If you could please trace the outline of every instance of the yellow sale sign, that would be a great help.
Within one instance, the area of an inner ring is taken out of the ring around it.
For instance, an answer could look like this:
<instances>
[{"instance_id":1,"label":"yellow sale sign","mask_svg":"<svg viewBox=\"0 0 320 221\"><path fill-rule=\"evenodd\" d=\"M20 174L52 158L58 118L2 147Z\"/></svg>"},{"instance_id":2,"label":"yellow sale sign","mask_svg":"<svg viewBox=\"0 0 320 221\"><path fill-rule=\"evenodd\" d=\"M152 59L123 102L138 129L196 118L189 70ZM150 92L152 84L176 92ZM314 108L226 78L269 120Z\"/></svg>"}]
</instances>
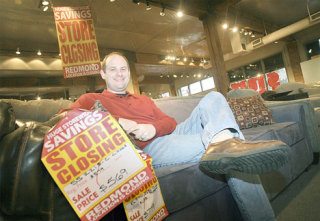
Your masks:
<instances>
[{"instance_id":1,"label":"yellow sale sign","mask_svg":"<svg viewBox=\"0 0 320 221\"><path fill-rule=\"evenodd\" d=\"M69 78L87 75L99 74L101 66L100 63L100 59L93 22L91 11L88 5L81 7L54 7L53 9L56 27L61 58L65 78Z\"/></svg>"},{"instance_id":2,"label":"yellow sale sign","mask_svg":"<svg viewBox=\"0 0 320 221\"><path fill-rule=\"evenodd\" d=\"M68 112L66 116L54 127L46 134L42 154L42 161L70 204L81 220L92 221L99 220L114 208L128 198L147 183L153 179L154 175L150 168L142 158L114 118L108 112L94 111L85 111L77 109Z\"/></svg>"}]
</instances>

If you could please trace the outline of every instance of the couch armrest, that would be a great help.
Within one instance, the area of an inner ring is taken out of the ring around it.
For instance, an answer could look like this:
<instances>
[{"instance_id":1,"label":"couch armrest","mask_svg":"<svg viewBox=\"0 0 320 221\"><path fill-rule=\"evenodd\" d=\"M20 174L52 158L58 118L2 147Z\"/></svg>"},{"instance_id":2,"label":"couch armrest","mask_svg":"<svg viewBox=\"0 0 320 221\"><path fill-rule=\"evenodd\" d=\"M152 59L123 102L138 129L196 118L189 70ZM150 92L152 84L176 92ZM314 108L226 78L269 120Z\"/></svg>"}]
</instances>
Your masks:
<instances>
[{"instance_id":1,"label":"couch armrest","mask_svg":"<svg viewBox=\"0 0 320 221\"><path fill-rule=\"evenodd\" d=\"M320 152L320 133L315 116L313 107L308 99L300 99L302 100L297 100L282 102L283 101L277 102L266 102L266 105L272 110L272 114L275 121L279 122L292 121L299 122L302 127L302 130L305 131L308 145L312 148L313 152Z\"/></svg>"},{"instance_id":2,"label":"couch armrest","mask_svg":"<svg viewBox=\"0 0 320 221\"><path fill-rule=\"evenodd\" d=\"M297 122L302 123L305 114L304 111L303 106L300 104L288 104L286 105L280 105L268 106L267 104L268 108L272 111L272 117L275 122L289 122L287 121L293 122Z\"/></svg>"}]
</instances>

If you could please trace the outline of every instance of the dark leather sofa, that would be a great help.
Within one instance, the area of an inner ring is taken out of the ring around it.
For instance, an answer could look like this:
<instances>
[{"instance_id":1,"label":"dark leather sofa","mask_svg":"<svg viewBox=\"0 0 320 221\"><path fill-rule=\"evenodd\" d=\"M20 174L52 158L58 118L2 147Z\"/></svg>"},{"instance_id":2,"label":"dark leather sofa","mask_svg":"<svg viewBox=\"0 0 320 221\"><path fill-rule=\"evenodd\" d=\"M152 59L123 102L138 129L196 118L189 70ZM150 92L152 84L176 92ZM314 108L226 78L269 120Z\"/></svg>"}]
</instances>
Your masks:
<instances>
[{"instance_id":1,"label":"dark leather sofa","mask_svg":"<svg viewBox=\"0 0 320 221\"><path fill-rule=\"evenodd\" d=\"M0 221L36 221L40 220L71 221L78 219L48 174L40 160L43 136L53 123L49 119L60 110L68 107L71 101L61 100L22 101L10 99L5 101L13 105L14 115L10 105L0 101L0 136ZM181 221L197 220L202 221L236 221L247 220L258 221L246 217L242 217L224 177L211 177L204 174L200 171L197 164L185 164L187 165L171 166L156 170L163 196L170 215L166 220ZM270 200L274 199L300 175L303 171L309 167L313 160L313 154L319 152L319 132L313 119L311 104L305 100L300 102L273 103L268 105L272 111L274 123L270 125L243 130L245 137L250 140L265 139L279 139L286 143L292 150L289 157L289 162L278 170L260 176L261 182ZM190 97L186 98L175 98L156 100L155 102L159 108L180 122L188 116L201 97ZM122 207L118 207L103 220L125 220ZM255 210L255 202L250 202L252 198L248 192L249 208ZM42 123L32 123L33 120Z\"/></svg>"},{"instance_id":2,"label":"dark leather sofa","mask_svg":"<svg viewBox=\"0 0 320 221\"><path fill-rule=\"evenodd\" d=\"M37 106L39 102L34 101L25 103L18 101L11 101L15 107L14 111L10 103L0 101L0 194L1 198L0 205L0 221L68 221L79 220L58 188L44 167L40 159L42 148L44 134L52 127L53 122L47 120L60 109L64 108L68 104L63 104L52 101L41 101L43 110ZM158 176L163 195L170 214L166 220L177 220L181 221L194 220L222 220L220 221L242 220L239 210L223 177L216 179L210 177L202 173L198 168L198 164L186 164L188 165L170 167L161 171L157 171ZM120 206L106 216L103 220L115 220L117 221L126 220L122 206Z\"/></svg>"}]
</instances>

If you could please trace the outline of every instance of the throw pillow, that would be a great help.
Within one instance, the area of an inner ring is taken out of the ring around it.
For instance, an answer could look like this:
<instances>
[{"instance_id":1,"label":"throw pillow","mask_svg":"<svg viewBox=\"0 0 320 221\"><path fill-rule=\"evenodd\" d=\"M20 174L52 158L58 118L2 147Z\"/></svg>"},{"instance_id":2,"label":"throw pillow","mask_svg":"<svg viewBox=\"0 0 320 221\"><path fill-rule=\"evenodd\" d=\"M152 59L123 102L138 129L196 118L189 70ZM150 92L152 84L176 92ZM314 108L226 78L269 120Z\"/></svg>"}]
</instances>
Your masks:
<instances>
[{"instance_id":1,"label":"throw pillow","mask_svg":"<svg viewBox=\"0 0 320 221\"><path fill-rule=\"evenodd\" d=\"M240 128L241 129L245 129L264 125L268 125L272 123L272 117L271 112L266 106L263 102L259 95L254 96L239 98L228 98L228 102L237 122Z\"/></svg>"}]
</instances>

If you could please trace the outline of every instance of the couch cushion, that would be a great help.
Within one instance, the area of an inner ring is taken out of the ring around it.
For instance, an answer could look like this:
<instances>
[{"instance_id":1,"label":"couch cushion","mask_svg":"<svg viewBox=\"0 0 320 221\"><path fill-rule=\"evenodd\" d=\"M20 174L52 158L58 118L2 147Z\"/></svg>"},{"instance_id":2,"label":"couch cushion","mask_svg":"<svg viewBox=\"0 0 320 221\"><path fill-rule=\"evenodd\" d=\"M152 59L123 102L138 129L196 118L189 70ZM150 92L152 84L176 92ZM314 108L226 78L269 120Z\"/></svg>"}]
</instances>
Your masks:
<instances>
[{"instance_id":1,"label":"couch cushion","mask_svg":"<svg viewBox=\"0 0 320 221\"><path fill-rule=\"evenodd\" d=\"M2 99L2 100L11 104L14 110L17 119L21 119L33 121L43 122L49 120L53 115L57 113L61 110L69 107L69 106L72 102L68 100L56 100L46 99L38 100L22 101L14 99Z\"/></svg>"},{"instance_id":2,"label":"couch cushion","mask_svg":"<svg viewBox=\"0 0 320 221\"><path fill-rule=\"evenodd\" d=\"M257 96L261 95L256 91L252 89L234 89L236 90L232 90L227 93L227 98L238 98L249 97L259 95Z\"/></svg>"},{"instance_id":3,"label":"couch cushion","mask_svg":"<svg viewBox=\"0 0 320 221\"><path fill-rule=\"evenodd\" d=\"M172 117L179 123L183 122L184 120L188 118L195 107L199 102L201 100L202 96L188 96L190 97L186 97L180 98L182 97L170 98L158 99L154 100L155 103L159 109L168 115Z\"/></svg>"},{"instance_id":4,"label":"couch cushion","mask_svg":"<svg viewBox=\"0 0 320 221\"><path fill-rule=\"evenodd\" d=\"M24 215L30 215L49 214L50 194L50 189L53 185L53 182L49 175L43 166L40 159L43 143L42 139L44 135L50 128L42 125L29 122L4 137L0 143L0 187L1 201L0 206L3 212L7 214Z\"/></svg>"},{"instance_id":5,"label":"couch cushion","mask_svg":"<svg viewBox=\"0 0 320 221\"><path fill-rule=\"evenodd\" d=\"M284 122L282 123L274 123L270 125L242 130L243 133L246 139L251 140L267 140L274 139L283 141L285 143L289 146L291 146L298 142L304 138L304 134L301 130L299 124L295 122Z\"/></svg>"},{"instance_id":6,"label":"couch cushion","mask_svg":"<svg viewBox=\"0 0 320 221\"><path fill-rule=\"evenodd\" d=\"M5 135L11 132L15 129L15 114L11 105L11 104L6 102L0 101L0 140Z\"/></svg>"},{"instance_id":7,"label":"couch cushion","mask_svg":"<svg viewBox=\"0 0 320 221\"><path fill-rule=\"evenodd\" d=\"M228 102L237 122L240 128L241 129L245 129L258 126L259 125L267 125L271 124L272 120L271 112L266 106L263 102L263 100L259 97L261 96L255 96L239 98L228 98Z\"/></svg>"},{"instance_id":8,"label":"couch cushion","mask_svg":"<svg viewBox=\"0 0 320 221\"><path fill-rule=\"evenodd\" d=\"M278 86L275 91L278 93L286 92L291 91L290 94L297 94L305 92L306 85L304 83L296 82L291 82L289 83L285 83Z\"/></svg>"}]
</instances>

